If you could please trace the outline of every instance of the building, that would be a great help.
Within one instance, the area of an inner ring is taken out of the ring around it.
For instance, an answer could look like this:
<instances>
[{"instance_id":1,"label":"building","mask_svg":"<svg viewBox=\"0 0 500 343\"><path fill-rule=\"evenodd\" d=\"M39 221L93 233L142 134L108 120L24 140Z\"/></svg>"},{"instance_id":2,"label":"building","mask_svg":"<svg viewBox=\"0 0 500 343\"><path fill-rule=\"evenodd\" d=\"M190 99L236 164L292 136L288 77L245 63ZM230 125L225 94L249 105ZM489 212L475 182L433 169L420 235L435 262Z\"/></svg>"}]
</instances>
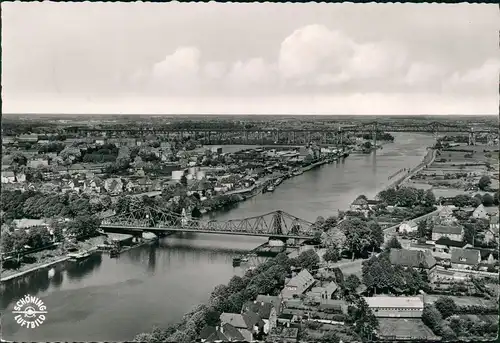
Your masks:
<instances>
[{"instance_id":1,"label":"building","mask_svg":"<svg viewBox=\"0 0 500 343\"><path fill-rule=\"evenodd\" d=\"M290 279L286 284L281 293L281 295L284 300L293 298L298 297L306 292L310 288L315 284L315 280L311 274L304 268L300 273Z\"/></svg>"},{"instance_id":2,"label":"building","mask_svg":"<svg viewBox=\"0 0 500 343\"><path fill-rule=\"evenodd\" d=\"M420 297L403 297L381 296L377 296L373 297L364 297L365 300L375 316L379 318L421 318L423 313L424 305L423 299Z\"/></svg>"},{"instance_id":3,"label":"building","mask_svg":"<svg viewBox=\"0 0 500 343\"><path fill-rule=\"evenodd\" d=\"M48 159L44 158L38 158L28 161L28 167L33 168L43 167L47 167L49 164L49 163Z\"/></svg>"},{"instance_id":4,"label":"building","mask_svg":"<svg viewBox=\"0 0 500 343\"><path fill-rule=\"evenodd\" d=\"M249 301L243 305L242 309L242 313L247 313L251 312L255 313L263 320L264 324L264 333L269 333L272 328L276 327L277 323L277 312L273 304L269 302L257 301Z\"/></svg>"},{"instance_id":5,"label":"building","mask_svg":"<svg viewBox=\"0 0 500 343\"><path fill-rule=\"evenodd\" d=\"M361 197L360 197L356 199L351 203L350 208L351 211L361 212L368 211L369 209L368 201L365 199Z\"/></svg>"},{"instance_id":6,"label":"building","mask_svg":"<svg viewBox=\"0 0 500 343\"><path fill-rule=\"evenodd\" d=\"M423 269L429 271L431 271L436 266L436 261L432 254L430 250L420 250L398 249L391 249L389 257L391 264L401 266L407 268Z\"/></svg>"},{"instance_id":7,"label":"building","mask_svg":"<svg viewBox=\"0 0 500 343\"><path fill-rule=\"evenodd\" d=\"M12 171L2 171L1 174L1 183L14 183L16 182L16 178L14 172Z\"/></svg>"},{"instance_id":8,"label":"building","mask_svg":"<svg viewBox=\"0 0 500 343\"><path fill-rule=\"evenodd\" d=\"M282 299L278 296L263 295L259 294L256 299L257 302L260 302L271 303L274 307L277 313L277 314L281 313L283 306Z\"/></svg>"},{"instance_id":9,"label":"building","mask_svg":"<svg viewBox=\"0 0 500 343\"><path fill-rule=\"evenodd\" d=\"M418 225L412 220L411 220L401 224L399 227L399 232L403 233L407 233L414 232L418 230Z\"/></svg>"},{"instance_id":10,"label":"building","mask_svg":"<svg viewBox=\"0 0 500 343\"><path fill-rule=\"evenodd\" d=\"M39 139L37 134L22 134L18 136L17 139L20 142L29 142L34 143L38 142L38 138Z\"/></svg>"},{"instance_id":11,"label":"building","mask_svg":"<svg viewBox=\"0 0 500 343\"><path fill-rule=\"evenodd\" d=\"M490 229L485 232L484 240L487 242L491 242L495 240L498 241L499 235L499 215L495 215L490 218L489 228Z\"/></svg>"},{"instance_id":12,"label":"building","mask_svg":"<svg viewBox=\"0 0 500 343\"><path fill-rule=\"evenodd\" d=\"M435 251L449 253L451 248L463 248L468 244L462 241L456 241L452 240L447 237L442 237L435 241L434 249L435 247Z\"/></svg>"},{"instance_id":13,"label":"building","mask_svg":"<svg viewBox=\"0 0 500 343\"><path fill-rule=\"evenodd\" d=\"M452 268L457 269L471 269L478 265L481 261L481 255L479 250L472 249L452 248L451 251L451 264Z\"/></svg>"},{"instance_id":14,"label":"building","mask_svg":"<svg viewBox=\"0 0 500 343\"><path fill-rule=\"evenodd\" d=\"M432 240L435 241L439 240L442 237L447 237L451 240L456 241L462 241L464 236L464 230L462 226L456 225L435 225L432 231Z\"/></svg>"},{"instance_id":15,"label":"building","mask_svg":"<svg viewBox=\"0 0 500 343\"><path fill-rule=\"evenodd\" d=\"M294 343L298 341L298 336L299 330L298 328L284 327L278 327L273 330L268 337L267 342L273 342L290 343Z\"/></svg>"},{"instance_id":16,"label":"building","mask_svg":"<svg viewBox=\"0 0 500 343\"><path fill-rule=\"evenodd\" d=\"M334 294L336 293L339 288L337 284L334 281L330 282L324 286L318 287L314 287L306 294L308 298L312 301L316 303L320 303L323 300L333 299Z\"/></svg>"},{"instance_id":17,"label":"building","mask_svg":"<svg viewBox=\"0 0 500 343\"><path fill-rule=\"evenodd\" d=\"M484 206L481 204L476 208L472 214L472 217L478 219L488 219L489 217L488 213Z\"/></svg>"},{"instance_id":18,"label":"building","mask_svg":"<svg viewBox=\"0 0 500 343\"><path fill-rule=\"evenodd\" d=\"M225 342L244 341L245 337L239 332L239 330L230 324L227 323L220 326L212 327L214 326L207 326L202 329L199 336L201 342L221 342L219 341Z\"/></svg>"},{"instance_id":19,"label":"building","mask_svg":"<svg viewBox=\"0 0 500 343\"><path fill-rule=\"evenodd\" d=\"M227 313L222 313L220 316L221 325L230 324L238 330L243 336L245 341L253 341L255 336L260 332L258 331L264 330L264 321L256 314L252 312L248 312L243 314Z\"/></svg>"},{"instance_id":20,"label":"building","mask_svg":"<svg viewBox=\"0 0 500 343\"><path fill-rule=\"evenodd\" d=\"M120 178L110 178L110 179L106 179L104 183L104 187L107 192L113 195L115 195L119 194L123 192L123 184Z\"/></svg>"}]
</instances>

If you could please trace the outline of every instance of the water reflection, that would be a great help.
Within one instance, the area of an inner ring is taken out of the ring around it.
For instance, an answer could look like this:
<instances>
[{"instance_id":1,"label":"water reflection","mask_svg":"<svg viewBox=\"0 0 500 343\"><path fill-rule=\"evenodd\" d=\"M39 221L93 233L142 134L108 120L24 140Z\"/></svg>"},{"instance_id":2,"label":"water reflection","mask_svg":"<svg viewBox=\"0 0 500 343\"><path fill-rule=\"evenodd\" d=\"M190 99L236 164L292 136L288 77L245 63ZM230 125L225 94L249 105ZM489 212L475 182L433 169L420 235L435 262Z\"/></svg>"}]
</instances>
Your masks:
<instances>
[{"instance_id":1,"label":"water reflection","mask_svg":"<svg viewBox=\"0 0 500 343\"><path fill-rule=\"evenodd\" d=\"M102 262L102 253L96 253L81 261L74 262L70 261L66 262L66 274L68 278L73 281L77 281L82 279L91 273L99 269Z\"/></svg>"}]
</instances>

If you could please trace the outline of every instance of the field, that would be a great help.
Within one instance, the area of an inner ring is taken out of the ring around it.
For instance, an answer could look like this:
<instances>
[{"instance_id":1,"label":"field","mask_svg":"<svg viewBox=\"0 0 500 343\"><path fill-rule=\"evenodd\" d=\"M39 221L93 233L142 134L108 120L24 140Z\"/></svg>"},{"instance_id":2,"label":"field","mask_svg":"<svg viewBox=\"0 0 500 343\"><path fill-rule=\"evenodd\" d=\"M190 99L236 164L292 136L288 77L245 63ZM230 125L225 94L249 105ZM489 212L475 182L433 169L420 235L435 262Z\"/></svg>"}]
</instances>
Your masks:
<instances>
[{"instance_id":1,"label":"field","mask_svg":"<svg viewBox=\"0 0 500 343\"><path fill-rule=\"evenodd\" d=\"M450 296L458 306L468 306L472 305L485 306L490 306L492 305L492 301L485 298L474 297L468 296ZM425 303L429 303L431 304L435 302L438 298L443 297L439 295L426 295L424 299Z\"/></svg>"},{"instance_id":2,"label":"field","mask_svg":"<svg viewBox=\"0 0 500 343\"><path fill-rule=\"evenodd\" d=\"M379 318L379 336L384 337L396 339L410 339L425 339L429 340L437 338L430 329L419 319L393 318Z\"/></svg>"}]
</instances>

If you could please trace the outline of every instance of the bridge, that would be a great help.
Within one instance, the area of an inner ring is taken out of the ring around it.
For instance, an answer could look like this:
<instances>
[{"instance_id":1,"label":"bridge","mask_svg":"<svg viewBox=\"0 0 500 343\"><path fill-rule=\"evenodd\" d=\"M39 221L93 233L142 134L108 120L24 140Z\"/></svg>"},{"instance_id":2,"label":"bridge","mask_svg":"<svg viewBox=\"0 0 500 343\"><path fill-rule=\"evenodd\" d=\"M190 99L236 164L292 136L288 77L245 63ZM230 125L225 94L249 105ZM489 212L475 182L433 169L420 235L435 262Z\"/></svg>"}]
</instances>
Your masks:
<instances>
[{"instance_id":1,"label":"bridge","mask_svg":"<svg viewBox=\"0 0 500 343\"><path fill-rule=\"evenodd\" d=\"M285 239L310 239L315 237L314 224L305 220L301 219L282 211L276 211L257 216L240 219L235 219L224 221L194 219L166 210L154 207L147 207L134 210L103 219L101 223L101 230L113 232L127 232L133 234L143 232L150 232L160 235L172 232L186 232L216 234L270 237Z\"/></svg>"},{"instance_id":2,"label":"bridge","mask_svg":"<svg viewBox=\"0 0 500 343\"><path fill-rule=\"evenodd\" d=\"M377 133L382 132L395 132L440 133L468 133L471 146L475 143L475 135L479 133L498 135L498 127L477 127L466 125L454 125L437 122L423 122L391 123L374 121L367 123L362 123L358 125L344 126L338 125L329 127L305 128L247 128L243 127L227 128L205 128L201 127L181 128L170 126L138 127L116 127L112 128L96 127L68 127L63 130L67 133L96 134L114 137L123 137L135 135L139 137L149 134L171 137L192 137L204 144L279 144L306 144L313 141L319 144L342 144L350 134L361 134L366 133L371 134L375 144Z\"/></svg>"}]
</instances>

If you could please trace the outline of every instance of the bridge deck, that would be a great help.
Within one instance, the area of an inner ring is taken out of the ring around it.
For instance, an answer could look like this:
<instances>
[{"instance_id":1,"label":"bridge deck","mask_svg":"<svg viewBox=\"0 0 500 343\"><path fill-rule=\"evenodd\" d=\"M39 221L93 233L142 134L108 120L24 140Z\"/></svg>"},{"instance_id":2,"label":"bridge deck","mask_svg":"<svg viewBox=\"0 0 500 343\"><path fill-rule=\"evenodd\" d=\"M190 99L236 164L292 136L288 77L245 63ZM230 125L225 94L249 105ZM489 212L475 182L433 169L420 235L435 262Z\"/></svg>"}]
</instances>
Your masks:
<instances>
[{"instance_id":1,"label":"bridge deck","mask_svg":"<svg viewBox=\"0 0 500 343\"><path fill-rule=\"evenodd\" d=\"M232 235L247 236L270 237L286 238L299 239L311 239L315 237L311 236L291 235L281 234L283 235L268 233L259 233L236 231L222 231L208 230L192 228L182 228L172 227L168 228L160 227L149 227L131 226L127 226L109 225L103 224L99 227L104 230L109 229L107 230L115 229L113 230L134 231L140 232L144 231L153 232L157 231L162 232L168 231L173 232L183 232L202 233L213 234Z\"/></svg>"}]
</instances>

